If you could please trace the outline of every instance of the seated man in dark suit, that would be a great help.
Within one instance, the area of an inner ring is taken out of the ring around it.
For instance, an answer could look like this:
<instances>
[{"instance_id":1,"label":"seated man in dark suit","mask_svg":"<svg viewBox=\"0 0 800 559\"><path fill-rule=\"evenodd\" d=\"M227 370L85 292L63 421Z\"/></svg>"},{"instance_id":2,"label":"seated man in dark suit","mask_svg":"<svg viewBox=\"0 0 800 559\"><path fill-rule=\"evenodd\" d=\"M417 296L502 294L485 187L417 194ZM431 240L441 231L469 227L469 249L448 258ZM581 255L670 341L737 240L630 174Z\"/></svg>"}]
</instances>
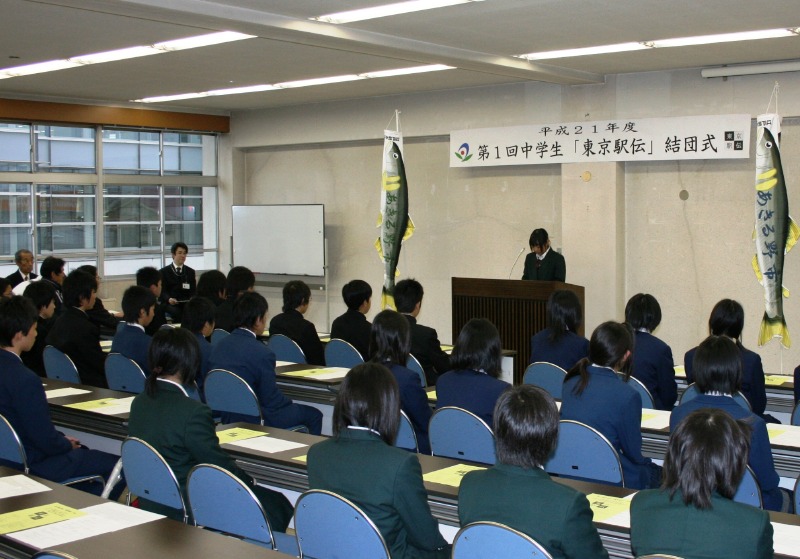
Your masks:
<instances>
[{"instance_id":1,"label":"seated man in dark suit","mask_svg":"<svg viewBox=\"0 0 800 559\"><path fill-rule=\"evenodd\" d=\"M136 285L147 288L158 300L162 291L162 282L161 273L153 267L145 267L138 270L136 274ZM164 306L158 301L155 307L154 316L151 322L146 326L145 331L150 337L162 326L167 323Z\"/></svg>"},{"instance_id":2,"label":"seated man in dark suit","mask_svg":"<svg viewBox=\"0 0 800 559\"><path fill-rule=\"evenodd\" d=\"M233 330L233 308L236 301L242 294L254 291L255 281L255 276L253 272L244 266L235 266L229 271L226 282L226 292L227 298L217 306L215 314L215 327L229 332Z\"/></svg>"},{"instance_id":3,"label":"seated man in dark suit","mask_svg":"<svg viewBox=\"0 0 800 559\"><path fill-rule=\"evenodd\" d=\"M107 389L104 366L106 356L100 347L100 331L98 326L91 322L86 311L94 306L97 284L95 278L86 272L77 270L70 273L64 281L64 311L56 320L47 338L47 343L67 354L76 366L82 383Z\"/></svg>"},{"instance_id":4,"label":"seated man in dark suit","mask_svg":"<svg viewBox=\"0 0 800 559\"><path fill-rule=\"evenodd\" d=\"M171 247L171 251L173 262L160 270L163 284L160 300L165 307L165 311L172 316L173 321L177 323L181 321L183 304L195 295L197 286L195 270L184 264L188 253L188 246L182 242L175 242Z\"/></svg>"},{"instance_id":5,"label":"seated man in dark suit","mask_svg":"<svg viewBox=\"0 0 800 559\"><path fill-rule=\"evenodd\" d=\"M21 354L32 347L37 336L37 312L32 302L22 296L0 302L0 369L3 373L0 377L0 412L10 423L17 433L25 450L30 473L57 482L85 475L100 475L107 480L117 461L117 456L83 447L78 440L59 433L53 426L47 401L41 379L24 366L20 358ZM86 484L86 489L94 490L98 495L103 488L102 484ZM110 497L115 500L124 488L124 483L120 483Z\"/></svg>"},{"instance_id":6,"label":"seated man in dark suit","mask_svg":"<svg viewBox=\"0 0 800 559\"><path fill-rule=\"evenodd\" d=\"M348 310L332 322L331 337L341 339L351 344L362 356L365 360L369 360L369 347L371 324L365 317L371 306L372 287L364 280L352 280L342 287L342 295Z\"/></svg>"},{"instance_id":7,"label":"seated man in dark suit","mask_svg":"<svg viewBox=\"0 0 800 559\"><path fill-rule=\"evenodd\" d=\"M153 319L157 300L154 294L149 290L140 286L131 286L124 293L122 300L122 305L125 323L121 326L113 338L111 352L118 353L136 362L142 369L145 374L149 375L148 353L152 337L146 333L145 329Z\"/></svg>"},{"instance_id":8,"label":"seated man in dark suit","mask_svg":"<svg viewBox=\"0 0 800 559\"><path fill-rule=\"evenodd\" d=\"M545 229L540 228L534 230L531 234L529 240L529 244L531 251L526 257L522 280L558 281L565 282L566 271L565 260L563 256L554 250L551 250L549 235Z\"/></svg>"},{"instance_id":9,"label":"seated man in dark suit","mask_svg":"<svg viewBox=\"0 0 800 559\"><path fill-rule=\"evenodd\" d=\"M41 377L46 377L46 373L43 360L43 351L46 345L46 339L54 322L55 304L55 289L48 282L39 281L28 284L23 295L32 301L38 313L37 324L37 338L31 349L21 354L24 365Z\"/></svg>"},{"instance_id":10,"label":"seated man in dark suit","mask_svg":"<svg viewBox=\"0 0 800 559\"><path fill-rule=\"evenodd\" d=\"M123 318L122 313L113 314L105 309L104 305L100 297L97 297L93 308L89 309L87 313L92 321L100 327L102 335L110 336L114 335L121 319ZM100 291L101 279L98 274L97 267L92 265L84 265L77 268L77 270L84 271L94 276L98 285L98 292Z\"/></svg>"},{"instance_id":11,"label":"seated man in dark suit","mask_svg":"<svg viewBox=\"0 0 800 559\"><path fill-rule=\"evenodd\" d=\"M266 299L259 293L252 292L244 294L238 298L234 307L234 330L213 347L209 364L210 369L224 369L230 371L244 379L253 390L258 398L266 425L283 428L299 425L306 425L310 432L317 435L321 433L322 413L314 407L294 403L281 392L276 383L275 365L276 361L275 354L256 337L264 331L266 325L268 306ZM252 417L223 414L223 422L252 421Z\"/></svg>"},{"instance_id":12,"label":"seated man in dark suit","mask_svg":"<svg viewBox=\"0 0 800 559\"><path fill-rule=\"evenodd\" d=\"M309 287L302 281L297 280L286 283L283 289L283 312L273 317L270 323L269 330L270 335L282 334L292 339L298 344L305 355L308 364L325 365L324 350L314 325L303 317L309 306L311 295Z\"/></svg>"},{"instance_id":13,"label":"seated man in dark suit","mask_svg":"<svg viewBox=\"0 0 800 559\"><path fill-rule=\"evenodd\" d=\"M37 278L39 276L32 272L33 268L33 254L28 249L20 249L15 254L14 261L18 268L19 269L5 278L10 282L12 288L25 281L29 281Z\"/></svg>"},{"instance_id":14,"label":"seated man in dark suit","mask_svg":"<svg viewBox=\"0 0 800 559\"><path fill-rule=\"evenodd\" d=\"M66 275L64 270L65 266L65 261L59 257L48 256L42 263L40 269L41 281L45 281L51 284L55 290L56 295L55 304L55 316L58 317L64 311L64 298L62 286L65 280Z\"/></svg>"},{"instance_id":15,"label":"seated man in dark suit","mask_svg":"<svg viewBox=\"0 0 800 559\"><path fill-rule=\"evenodd\" d=\"M397 311L405 315L411 325L411 352L417 359L425 372L428 386L434 386L438 376L450 370L450 358L442 349L435 329L418 324L416 318L420 311L424 293L422 285L414 279L405 279L396 284L394 290L394 298Z\"/></svg>"}]
</instances>

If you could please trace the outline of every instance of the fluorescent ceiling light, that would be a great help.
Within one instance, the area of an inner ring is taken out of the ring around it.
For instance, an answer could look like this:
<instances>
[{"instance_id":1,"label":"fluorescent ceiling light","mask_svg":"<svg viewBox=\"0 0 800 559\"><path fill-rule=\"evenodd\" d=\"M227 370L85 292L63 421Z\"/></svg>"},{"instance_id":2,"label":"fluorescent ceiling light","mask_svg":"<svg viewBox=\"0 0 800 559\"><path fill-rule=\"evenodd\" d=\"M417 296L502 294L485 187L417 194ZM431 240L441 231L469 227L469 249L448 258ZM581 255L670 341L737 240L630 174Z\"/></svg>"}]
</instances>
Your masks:
<instances>
[{"instance_id":1,"label":"fluorescent ceiling light","mask_svg":"<svg viewBox=\"0 0 800 559\"><path fill-rule=\"evenodd\" d=\"M450 6L484 0L412 0L379 6L328 14L311 18L310 19L323 22L337 24L341 24L396 15Z\"/></svg>"},{"instance_id":2,"label":"fluorescent ceiling light","mask_svg":"<svg viewBox=\"0 0 800 559\"><path fill-rule=\"evenodd\" d=\"M800 60L769 63L736 65L708 68L701 69L701 76L704 78L711 78L750 75L754 75L770 73L793 72L800 72Z\"/></svg>"},{"instance_id":3,"label":"fluorescent ceiling light","mask_svg":"<svg viewBox=\"0 0 800 559\"><path fill-rule=\"evenodd\" d=\"M198 36L190 37L157 43L153 45L154 48L162 50L171 51L183 50L237 41L256 37L256 36L227 31L223 32L214 33Z\"/></svg>"},{"instance_id":4,"label":"fluorescent ceiling light","mask_svg":"<svg viewBox=\"0 0 800 559\"><path fill-rule=\"evenodd\" d=\"M138 46L128 48L73 57L67 60L83 65L103 63L141 57L163 53L164 51L159 50L151 46Z\"/></svg>"},{"instance_id":5,"label":"fluorescent ceiling light","mask_svg":"<svg viewBox=\"0 0 800 559\"><path fill-rule=\"evenodd\" d=\"M349 75L333 76L329 77L317 78L285 82L275 84L276 87L281 88L289 88L304 87L337 83L360 80L364 78L354 74Z\"/></svg>"},{"instance_id":6,"label":"fluorescent ceiling light","mask_svg":"<svg viewBox=\"0 0 800 559\"><path fill-rule=\"evenodd\" d=\"M229 95L249 93L273 90L279 89L276 85L264 84L262 85L258 85L212 90L205 93L209 96L214 96Z\"/></svg>"},{"instance_id":7,"label":"fluorescent ceiling light","mask_svg":"<svg viewBox=\"0 0 800 559\"><path fill-rule=\"evenodd\" d=\"M397 76L429 72L440 71L451 69L455 69L455 67L443 65L424 65L426 66L421 66L389 70L363 73L358 75L364 78L380 78Z\"/></svg>"},{"instance_id":8,"label":"fluorescent ceiling light","mask_svg":"<svg viewBox=\"0 0 800 559\"><path fill-rule=\"evenodd\" d=\"M525 58L529 60L540 60L571 57L623 52L647 49L647 45L636 42L590 47L531 53L520 55L521 58Z\"/></svg>"},{"instance_id":9,"label":"fluorescent ceiling light","mask_svg":"<svg viewBox=\"0 0 800 559\"><path fill-rule=\"evenodd\" d=\"M68 60L54 60L0 70L0 79L10 78L60 70L79 66L79 64Z\"/></svg>"},{"instance_id":10,"label":"fluorescent ceiling light","mask_svg":"<svg viewBox=\"0 0 800 559\"><path fill-rule=\"evenodd\" d=\"M189 99L205 97L208 96L206 92L199 92L197 93L191 93L171 95L152 97L134 100L134 102L151 103L161 102L165 102Z\"/></svg>"},{"instance_id":11,"label":"fluorescent ceiling light","mask_svg":"<svg viewBox=\"0 0 800 559\"><path fill-rule=\"evenodd\" d=\"M798 28L784 29L779 29L752 31L712 35L678 38L651 41L645 42L649 46L660 48L687 46L731 42L745 41L794 36L798 35Z\"/></svg>"}]
</instances>

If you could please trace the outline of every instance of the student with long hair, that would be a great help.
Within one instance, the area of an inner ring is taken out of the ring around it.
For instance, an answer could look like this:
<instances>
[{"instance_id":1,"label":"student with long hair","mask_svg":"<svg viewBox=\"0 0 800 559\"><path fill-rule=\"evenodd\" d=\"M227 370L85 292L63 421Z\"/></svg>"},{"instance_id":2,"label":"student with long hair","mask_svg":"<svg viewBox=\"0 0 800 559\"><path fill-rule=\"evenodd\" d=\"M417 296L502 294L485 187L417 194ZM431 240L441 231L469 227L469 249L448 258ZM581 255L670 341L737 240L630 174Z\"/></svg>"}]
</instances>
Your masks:
<instances>
[{"instance_id":1,"label":"student with long hair","mask_svg":"<svg viewBox=\"0 0 800 559\"><path fill-rule=\"evenodd\" d=\"M449 558L449 547L439 532L438 523L431 513L422 479L421 467L417 455L392 446L396 438L400 419L400 397L396 379L387 368L377 363L365 363L354 368L345 376L336 399L333 416L333 437L314 445L309 449L307 458L309 486L313 489L329 490L350 500L359 506L374 523L384 538L393 559L431 558L440 559Z\"/></svg>"},{"instance_id":2,"label":"student with long hair","mask_svg":"<svg viewBox=\"0 0 800 559\"><path fill-rule=\"evenodd\" d=\"M475 414L490 426L493 424L493 411L499 395L510 386L507 382L500 380L502 355L500 337L497 328L487 319L479 318L470 320L462 329L455 344L451 359L453 369L440 377L437 382L437 408L452 406L463 408Z\"/></svg>"},{"instance_id":3,"label":"student with long hair","mask_svg":"<svg viewBox=\"0 0 800 559\"><path fill-rule=\"evenodd\" d=\"M666 554L684 557L701 557L709 559L768 559L773 557L773 529L767 511L732 501L744 474L750 449L750 425L733 419L728 413L716 408L704 408L692 412L677 425L671 436L665 457L663 482L660 490L641 491L635 495L631 504L631 542L634 555Z\"/></svg>"},{"instance_id":4,"label":"student with long hair","mask_svg":"<svg viewBox=\"0 0 800 559\"><path fill-rule=\"evenodd\" d=\"M587 339L576 332L582 323L582 309L578 297L573 292L566 290L557 290L552 293L547 303L547 328L534 335L531 340L531 362L547 362L557 365L565 370L569 370L581 359L587 356L589 343Z\"/></svg>"},{"instance_id":5,"label":"student with long hair","mask_svg":"<svg viewBox=\"0 0 800 559\"><path fill-rule=\"evenodd\" d=\"M564 383L561 412L562 419L579 421L596 429L607 438L619 455L623 472L625 486L636 489L652 488L659 485L661 468L642 455L641 419L642 415L641 396L624 381L629 378L633 345L633 334L626 325L611 321L602 324L595 329L590 340L588 357L581 360L568 374Z\"/></svg>"},{"instance_id":6,"label":"student with long hair","mask_svg":"<svg viewBox=\"0 0 800 559\"><path fill-rule=\"evenodd\" d=\"M419 376L405 366L410 350L410 327L404 316L389 308L380 312L373 321L370 337L370 351L372 361L386 366L392 373L397 381L400 393L401 408L410 419L416 435L419 453L427 454L431 453L428 432L428 424L432 414L425 391L422 386Z\"/></svg>"},{"instance_id":7,"label":"student with long hair","mask_svg":"<svg viewBox=\"0 0 800 559\"><path fill-rule=\"evenodd\" d=\"M254 492L263 506L273 530L285 532L293 513L291 505L283 494L256 485L253 479L238 467L232 457L222 450L219 444L211 411L208 406L188 396L188 390L193 387L201 355L195 335L183 328L169 328L158 330L151 342L149 356L151 372L146 381L145 392L137 395L131 406L128 435L142 439L154 447L171 467L184 493L190 469L200 463L213 464L230 472L247 484ZM139 497L142 508L176 518L175 511Z\"/></svg>"}]
</instances>

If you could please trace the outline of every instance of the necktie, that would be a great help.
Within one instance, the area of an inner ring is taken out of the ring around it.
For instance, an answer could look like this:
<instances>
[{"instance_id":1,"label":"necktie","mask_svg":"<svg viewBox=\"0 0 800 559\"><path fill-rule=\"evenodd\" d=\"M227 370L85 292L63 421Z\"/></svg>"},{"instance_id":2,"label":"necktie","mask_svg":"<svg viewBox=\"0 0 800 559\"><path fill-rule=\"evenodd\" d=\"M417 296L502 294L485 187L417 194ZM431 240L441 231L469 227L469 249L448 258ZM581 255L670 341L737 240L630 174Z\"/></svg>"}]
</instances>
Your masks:
<instances>
[{"instance_id":1,"label":"necktie","mask_svg":"<svg viewBox=\"0 0 800 559\"><path fill-rule=\"evenodd\" d=\"M183 268L180 267L176 268L176 273L179 275L181 275L181 271L182 269Z\"/></svg>"}]
</instances>

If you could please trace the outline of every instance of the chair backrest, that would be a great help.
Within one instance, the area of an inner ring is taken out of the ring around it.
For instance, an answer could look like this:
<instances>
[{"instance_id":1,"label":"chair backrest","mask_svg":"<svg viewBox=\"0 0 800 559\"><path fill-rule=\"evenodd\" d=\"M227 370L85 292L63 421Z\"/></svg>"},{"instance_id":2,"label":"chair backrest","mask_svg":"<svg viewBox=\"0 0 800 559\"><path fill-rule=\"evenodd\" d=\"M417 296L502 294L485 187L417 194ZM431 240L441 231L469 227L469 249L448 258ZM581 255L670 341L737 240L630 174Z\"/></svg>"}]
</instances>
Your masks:
<instances>
[{"instance_id":1,"label":"chair backrest","mask_svg":"<svg viewBox=\"0 0 800 559\"><path fill-rule=\"evenodd\" d=\"M223 329L215 328L212 333L210 339L211 346L215 346L220 341L229 335L229 332Z\"/></svg>"},{"instance_id":2,"label":"chair backrest","mask_svg":"<svg viewBox=\"0 0 800 559\"><path fill-rule=\"evenodd\" d=\"M553 454L545 465L546 472L564 477L593 481L615 485L624 486L624 480L620 460L616 451L609 441L597 430L585 424L570 420L560 420L557 446Z\"/></svg>"},{"instance_id":3,"label":"chair backrest","mask_svg":"<svg viewBox=\"0 0 800 559\"><path fill-rule=\"evenodd\" d=\"M192 468L188 476L187 485L187 495L193 518L196 524L210 529L244 538L268 545L275 549L273 534L264 510L262 506L251 489L234 475L218 466L209 464L199 464Z\"/></svg>"},{"instance_id":4,"label":"chair backrest","mask_svg":"<svg viewBox=\"0 0 800 559\"><path fill-rule=\"evenodd\" d=\"M326 366L331 367L337 367L352 368L365 362L360 353L347 341L337 338L333 338L326 344L324 352Z\"/></svg>"},{"instance_id":5,"label":"chair backrest","mask_svg":"<svg viewBox=\"0 0 800 559\"><path fill-rule=\"evenodd\" d=\"M395 443L396 447L418 452L418 442L411 421L405 412L401 410L401 414L400 423L397 436Z\"/></svg>"},{"instance_id":6,"label":"chair backrest","mask_svg":"<svg viewBox=\"0 0 800 559\"><path fill-rule=\"evenodd\" d=\"M794 508L795 514L800 515L800 477L799 475L794 487Z\"/></svg>"},{"instance_id":7,"label":"chair backrest","mask_svg":"<svg viewBox=\"0 0 800 559\"><path fill-rule=\"evenodd\" d=\"M182 512L184 523L188 521L188 510L184 502L179 484L171 468L156 449L141 439L130 437L122 442L121 453L125 477L130 493L145 499Z\"/></svg>"},{"instance_id":8,"label":"chair backrest","mask_svg":"<svg viewBox=\"0 0 800 559\"><path fill-rule=\"evenodd\" d=\"M747 465L744 475L736 492L733 497L733 501L753 506L757 508L763 508L762 496L760 486L752 469Z\"/></svg>"},{"instance_id":9,"label":"chair backrest","mask_svg":"<svg viewBox=\"0 0 800 559\"><path fill-rule=\"evenodd\" d=\"M7 461L19 466L22 471L27 474L29 472L27 462L26 453L19 437L12 425L4 416L0 415L0 459Z\"/></svg>"},{"instance_id":10,"label":"chair backrest","mask_svg":"<svg viewBox=\"0 0 800 559\"><path fill-rule=\"evenodd\" d=\"M72 555L70 555L63 552L51 550L45 550L37 553L32 556L32 559L77 559Z\"/></svg>"},{"instance_id":11,"label":"chair backrest","mask_svg":"<svg viewBox=\"0 0 800 559\"><path fill-rule=\"evenodd\" d=\"M491 429L481 418L466 410L456 407L444 407L438 409L433 413L429 425L429 438L433 455L447 457L459 460L466 460L493 465L496 460L494 435Z\"/></svg>"},{"instance_id":12,"label":"chair backrest","mask_svg":"<svg viewBox=\"0 0 800 559\"><path fill-rule=\"evenodd\" d=\"M277 360L303 364L307 363L305 355L299 345L293 339L281 334L276 334L269 337L268 347L275 353Z\"/></svg>"},{"instance_id":13,"label":"chair backrest","mask_svg":"<svg viewBox=\"0 0 800 559\"><path fill-rule=\"evenodd\" d=\"M699 390L696 386L696 383L690 383L679 399L679 405L687 401L689 401L695 398L700 394ZM752 411L752 407L744 394L739 390L733 397L737 403L748 411Z\"/></svg>"},{"instance_id":14,"label":"chair backrest","mask_svg":"<svg viewBox=\"0 0 800 559\"><path fill-rule=\"evenodd\" d=\"M523 378L523 383L538 386L544 389L555 399L561 400L562 396L563 383L567 373L564 369L554 364L547 362L533 362L526 369Z\"/></svg>"},{"instance_id":15,"label":"chair backrest","mask_svg":"<svg viewBox=\"0 0 800 559\"><path fill-rule=\"evenodd\" d=\"M48 345L43 351L43 358L46 374L48 378L60 380L66 382L77 384L81 383L77 368L69 357L63 352L52 346Z\"/></svg>"},{"instance_id":16,"label":"chair backrest","mask_svg":"<svg viewBox=\"0 0 800 559\"><path fill-rule=\"evenodd\" d=\"M425 374L423 369L420 363L416 357L411 354L409 354L406 364L406 368L407 368L414 372L419 376L421 384L423 388L427 387L427 382Z\"/></svg>"},{"instance_id":17,"label":"chair backrest","mask_svg":"<svg viewBox=\"0 0 800 559\"><path fill-rule=\"evenodd\" d=\"M250 386L239 376L229 371L221 369L212 369L207 375L204 382L204 393L207 405L214 411L252 416L262 425L264 424L262 412L258 398Z\"/></svg>"},{"instance_id":18,"label":"chair backrest","mask_svg":"<svg viewBox=\"0 0 800 559\"><path fill-rule=\"evenodd\" d=\"M110 353L106 359L104 367L107 382L110 389L138 394L144 391L146 376L140 366L134 361L118 353Z\"/></svg>"},{"instance_id":19,"label":"chair backrest","mask_svg":"<svg viewBox=\"0 0 800 559\"><path fill-rule=\"evenodd\" d=\"M511 528L506 525L493 522L476 522L467 525L460 529L453 542L452 559L484 559L502 556L507 557L531 559L552 559L551 555L542 546L529 536Z\"/></svg>"},{"instance_id":20,"label":"chair backrest","mask_svg":"<svg viewBox=\"0 0 800 559\"><path fill-rule=\"evenodd\" d=\"M799 400L795 407L791 416L791 425L798 426L800 426L800 402ZM798 514L800 514L800 511L798 511Z\"/></svg>"},{"instance_id":21,"label":"chair backrest","mask_svg":"<svg viewBox=\"0 0 800 559\"><path fill-rule=\"evenodd\" d=\"M638 379L632 376L625 382L640 394L643 409L655 409L654 399L653 399L652 395L645 385ZM618 373L617 374L624 380L624 374Z\"/></svg>"},{"instance_id":22,"label":"chair backrest","mask_svg":"<svg viewBox=\"0 0 800 559\"><path fill-rule=\"evenodd\" d=\"M660 554L650 554L652 555L637 556L636 559L684 559L682 558L677 556Z\"/></svg>"},{"instance_id":23,"label":"chair backrest","mask_svg":"<svg viewBox=\"0 0 800 559\"><path fill-rule=\"evenodd\" d=\"M295 507L295 528L301 555L305 559L390 559L390 554L383 537L375 525L358 506L343 497L327 491L317 490L310 490L300 496Z\"/></svg>"}]
</instances>

